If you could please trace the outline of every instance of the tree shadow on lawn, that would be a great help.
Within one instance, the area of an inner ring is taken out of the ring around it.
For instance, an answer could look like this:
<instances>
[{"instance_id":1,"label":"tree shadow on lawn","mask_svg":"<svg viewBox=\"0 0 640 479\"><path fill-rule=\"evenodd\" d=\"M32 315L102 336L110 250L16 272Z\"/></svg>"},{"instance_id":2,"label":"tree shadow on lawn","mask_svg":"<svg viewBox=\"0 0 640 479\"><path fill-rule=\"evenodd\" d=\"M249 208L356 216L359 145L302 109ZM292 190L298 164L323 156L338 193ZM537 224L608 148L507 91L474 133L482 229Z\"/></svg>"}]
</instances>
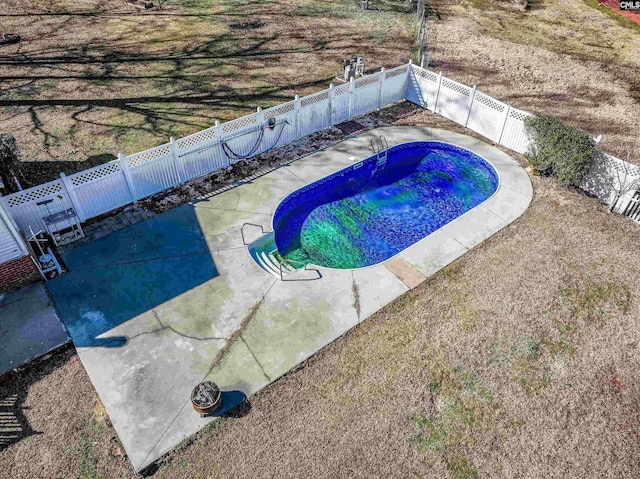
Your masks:
<instances>
[{"instance_id":1,"label":"tree shadow on lawn","mask_svg":"<svg viewBox=\"0 0 640 479\"><path fill-rule=\"evenodd\" d=\"M243 47L237 36L225 32L174 51L169 48L161 52L127 51L118 46L132 41L125 36L107 43L92 41L60 51L47 51L15 55L0 55L0 64L4 67L0 73L0 107L11 113L5 120L25 115L31 131L41 138L42 150L54 158L64 154L64 146L71 151L86 148L80 136L90 134L119 139L119 148L126 150L127 139L137 139L140 135L161 136L167 139L186 128L190 134L213 124L212 113L247 110L292 100L294 92L327 84L327 79L279 85L255 83L252 75L239 75L232 85L225 80L235 75L229 68L243 68L247 60L277 61L284 55L308 52L315 48L305 45L295 48L269 47L280 36L276 35L252 38ZM47 167L25 164L22 177L35 179L22 186L31 186L57 178L60 171L71 174L113 159L115 152L98 151L84 162L68 161L47 161ZM60 108L68 118L63 132L46 124L46 116ZM59 97L58 86L77 81L89 89L71 97ZM123 97L121 89L135 84L139 90Z\"/></svg>"},{"instance_id":2,"label":"tree shadow on lawn","mask_svg":"<svg viewBox=\"0 0 640 479\"><path fill-rule=\"evenodd\" d=\"M193 206L187 204L146 220L74 249L63 255L63 259L70 271L46 283L61 317L76 347L122 347L133 337L170 330L193 339L220 339L224 338L193 337L175 330L172 326L163 324L155 313L152 318L152 327L147 323L140 327L138 322L126 326L127 334L107 334L114 328L214 278L219 275L195 214Z\"/></svg>"}]
</instances>

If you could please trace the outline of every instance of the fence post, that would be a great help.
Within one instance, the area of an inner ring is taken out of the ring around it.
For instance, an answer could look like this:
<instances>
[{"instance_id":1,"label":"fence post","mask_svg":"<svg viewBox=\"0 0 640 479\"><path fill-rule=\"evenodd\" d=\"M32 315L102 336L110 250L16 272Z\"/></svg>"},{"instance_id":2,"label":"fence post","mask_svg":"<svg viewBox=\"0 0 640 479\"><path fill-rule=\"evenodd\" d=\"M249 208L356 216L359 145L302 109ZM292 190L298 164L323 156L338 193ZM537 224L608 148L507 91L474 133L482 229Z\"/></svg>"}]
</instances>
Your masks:
<instances>
[{"instance_id":1,"label":"fence post","mask_svg":"<svg viewBox=\"0 0 640 479\"><path fill-rule=\"evenodd\" d=\"M261 107L257 107L256 113L257 117L258 132L259 134L261 127L264 131L265 126L264 123L264 115ZM258 148L254 154L253 156L257 155L263 152L263 145L264 135L261 136Z\"/></svg>"},{"instance_id":2,"label":"fence post","mask_svg":"<svg viewBox=\"0 0 640 479\"><path fill-rule=\"evenodd\" d=\"M407 65L407 73L405 78L404 93L404 98L406 101L407 97L407 90L408 90L411 79L411 75L413 74L413 68L412 61L410 58L409 61Z\"/></svg>"},{"instance_id":3,"label":"fence post","mask_svg":"<svg viewBox=\"0 0 640 479\"><path fill-rule=\"evenodd\" d=\"M80 221L83 222L87 219L86 218L79 202L75 194L73 187L73 185L65 174L61 172L60 174L61 182L62 186L68 197L70 202L74 209Z\"/></svg>"},{"instance_id":4,"label":"fence post","mask_svg":"<svg viewBox=\"0 0 640 479\"><path fill-rule=\"evenodd\" d=\"M300 104L301 104L299 95L296 94L294 98L294 136L296 140L301 137L300 130Z\"/></svg>"},{"instance_id":5,"label":"fence post","mask_svg":"<svg viewBox=\"0 0 640 479\"><path fill-rule=\"evenodd\" d=\"M352 78L351 76L349 86L350 84L349 95L349 103L348 116L348 120L350 121L352 120L353 106L354 101L355 85L355 80L353 76Z\"/></svg>"},{"instance_id":6,"label":"fence post","mask_svg":"<svg viewBox=\"0 0 640 479\"><path fill-rule=\"evenodd\" d=\"M443 76L441 71L438 76L437 90L435 99L433 113L437 115L437 105L439 97L439 94Z\"/></svg>"},{"instance_id":7,"label":"fence post","mask_svg":"<svg viewBox=\"0 0 640 479\"><path fill-rule=\"evenodd\" d=\"M508 118L509 113L511 108L508 104L506 110L505 108L505 113L503 122L501 130L499 135L497 141L498 144L502 144L502 138L506 125Z\"/></svg>"},{"instance_id":8,"label":"fence post","mask_svg":"<svg viewBox=\"0 0 640 479\"><path fill-rule=\"evenodd\" d=\"M334 84L330 83L329 87L328 98L328 105L329 113L330 125L332 128L335 124L334 120L333 107L333 100L335 97Z\"/></svg>"},{"instance_id":9,"label":"fence post","mask_svg":"<svg viewBox=\"0 0 640 479\"><path fill-rule=\"evenodd\" d=\"M182 184L185 180L185 175L181 172L182 168L181 161L179 155L179 151L177 143L174 137L170 137L170 149L172 156L178 179L178 184Z\"/></svg>"},{"instance_id":10,"label":"fence post","mask_svg":"<svg viewBox=\"0 0 640 479\"><path fill-rule=\"evenodd\" d=\"M229 167L230 163L230 160L226 153L225 149L223 148L224 138L224 131L222 126L219 120L215 120L215 125L216 136L220 153L221 153L221 159L225 165L222 167Z\"/></svg>"},{"instance_id":11,"label":"fence post","mask_svg":"<svg viewBox=\"0 0 640 479\"><path fill-rule=\"evenodd\" d=\"M130 194L133 204L137 203L138 198L135 190L134 183L131 176L130 167L127 161L122 153L118 153L118 158L120 165L120 167L124 175Z\"/></svg>"},{"instance_id":12,"label":"fence post","mask_svg":"<svg viewBox=\"0 0 640 479\"><path fill-rule=\"evenodd\" d=\"M383 106L382 104L384 81L386 78L386 74L385 69L383 66L381 69L381 73L379 77L378 88L378 95L377 110L381 110L379 109Z\"/></svg>"},{"instance_id":13,"label":"fence post","mask_svg":"<svg viewBox=\"0 0 640 479\"><path fill-rule=\"evenodd\" d=\"M470 116L472 107L476 92L476 85L472 86L472 91L470 97L470 101L468 110L464 126L466 129Z\"/></svg>"}]
</instances>

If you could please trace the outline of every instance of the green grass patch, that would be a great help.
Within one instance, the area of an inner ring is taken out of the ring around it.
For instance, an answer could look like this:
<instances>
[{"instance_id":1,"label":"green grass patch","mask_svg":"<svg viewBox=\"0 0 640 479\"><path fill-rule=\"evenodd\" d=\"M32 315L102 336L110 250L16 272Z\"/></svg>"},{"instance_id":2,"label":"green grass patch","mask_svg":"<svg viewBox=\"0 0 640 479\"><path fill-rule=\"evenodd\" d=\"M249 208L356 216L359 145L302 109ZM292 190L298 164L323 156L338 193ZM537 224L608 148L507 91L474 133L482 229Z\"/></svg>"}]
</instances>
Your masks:
<instances>
[{"instance_id":1,"label":"green grass patch","mask_svg":"<svg viewBox=\"0 0 640 479\"><path fill-rule=\"evenodd\" d=\"M493 393L483 385L480 378L459 368L452 368L440 353L435 351L427 351L425 365L432 378L426 387L427 405L424 410L416 413L408 418L414 430L414 434L408 440L428 455L438 457L446 463L453 477L458 479L475 478L478 474L473 464L467 458L468 448L473 447L480 433L495 426L501 414L500 407L496 402Z\"/></svg>"},{"instance_id":2,"label":"green grass patch","mask_svg":"<svg viewBox=\"0 0 640 479\"><path fill-rule=\"evenodd\" d=\"M97 468L98 460L96 456L96 450L99 450L99 443L104 430L106 418L106 412L98 401L93 411L88 414L85 422L80 432L80 447L72 452L77 455L77 463L79 471L79 477L82 479L94 479L99 477Z\"/></svg>"}]
</instances>

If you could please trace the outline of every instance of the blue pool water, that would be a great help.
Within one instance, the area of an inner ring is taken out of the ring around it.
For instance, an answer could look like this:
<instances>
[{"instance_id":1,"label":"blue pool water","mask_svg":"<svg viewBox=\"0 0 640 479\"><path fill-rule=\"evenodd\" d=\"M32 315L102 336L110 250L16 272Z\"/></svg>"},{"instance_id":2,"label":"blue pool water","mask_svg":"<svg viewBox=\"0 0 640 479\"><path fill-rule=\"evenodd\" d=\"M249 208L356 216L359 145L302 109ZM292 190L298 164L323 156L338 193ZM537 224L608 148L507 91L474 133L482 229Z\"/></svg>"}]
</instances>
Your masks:
<instances>
[{"instance_id":1,"label":"blue pool water","mask_svg":"<svg viewBox=\"0 0 640 479\"><path fill-rule=\"evenodd\" d=\"M382 164L373 156L308 185L288 195L277 207L273 220L276 246L281 255L287 258L320 266L343 269L357 268L372 265L390 258L484 201L496 191L499 181L495 170L483 159L469 150L441 142L411 142L389 148L386 163Z\"/></svg>"}]
</instances>

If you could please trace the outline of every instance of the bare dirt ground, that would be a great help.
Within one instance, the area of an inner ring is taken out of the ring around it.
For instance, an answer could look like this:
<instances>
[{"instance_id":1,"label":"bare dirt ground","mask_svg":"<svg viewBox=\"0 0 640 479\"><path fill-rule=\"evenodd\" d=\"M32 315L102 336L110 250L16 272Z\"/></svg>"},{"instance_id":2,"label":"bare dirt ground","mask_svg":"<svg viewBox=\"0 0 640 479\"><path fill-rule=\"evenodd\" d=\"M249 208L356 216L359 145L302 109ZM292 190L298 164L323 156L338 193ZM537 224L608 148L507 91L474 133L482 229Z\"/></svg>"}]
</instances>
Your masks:
<instances>
[{"instance_id":1,"label":"bare dirt ground","mask_svg":"<svg viewBox=\"0 0 640 479\"><path fill-rule=\"evenodd\" d=\"M640 477L640 287L635 279L640 273L640 259L635 253L640 236L638 226L576 190L561 188L550 178L531 177L536 195L528 211L518 220L322 351L303 366L251 399L251 409L244 417L224 419L174 451L153 475L162 478L229 477L319 477L565 478ZM638 110L632 81L637 72L637 34L625 40L616 55L596 57L597 47L579 46L587 33L561 34L568 18L562 12L581 2L550 3L532 15L545 17L556 15L559 38L548 41L542 33L527 40L526 27L541 32L547 25L530 17L506 17L516 31L506 33L483 23L502 16L527 14L452 6L438 25L433 61L449 75L519 107L552 113L604 136L605 151L637 141ZM0 469L12 477L134 477L94 391L72 348L0 382L1 407L17 417L25 432L0 452ZM585 8L573 11L575 26L583 16L593 16L588 35L608 35L623 27L605 14ZM395 123L427 124L472 134L442 118L418 112ZM384 123L406 110L400 109L379 121ZM570 56L563 53L570 41L576 45Z\"/></svg>"}]
</instances>

